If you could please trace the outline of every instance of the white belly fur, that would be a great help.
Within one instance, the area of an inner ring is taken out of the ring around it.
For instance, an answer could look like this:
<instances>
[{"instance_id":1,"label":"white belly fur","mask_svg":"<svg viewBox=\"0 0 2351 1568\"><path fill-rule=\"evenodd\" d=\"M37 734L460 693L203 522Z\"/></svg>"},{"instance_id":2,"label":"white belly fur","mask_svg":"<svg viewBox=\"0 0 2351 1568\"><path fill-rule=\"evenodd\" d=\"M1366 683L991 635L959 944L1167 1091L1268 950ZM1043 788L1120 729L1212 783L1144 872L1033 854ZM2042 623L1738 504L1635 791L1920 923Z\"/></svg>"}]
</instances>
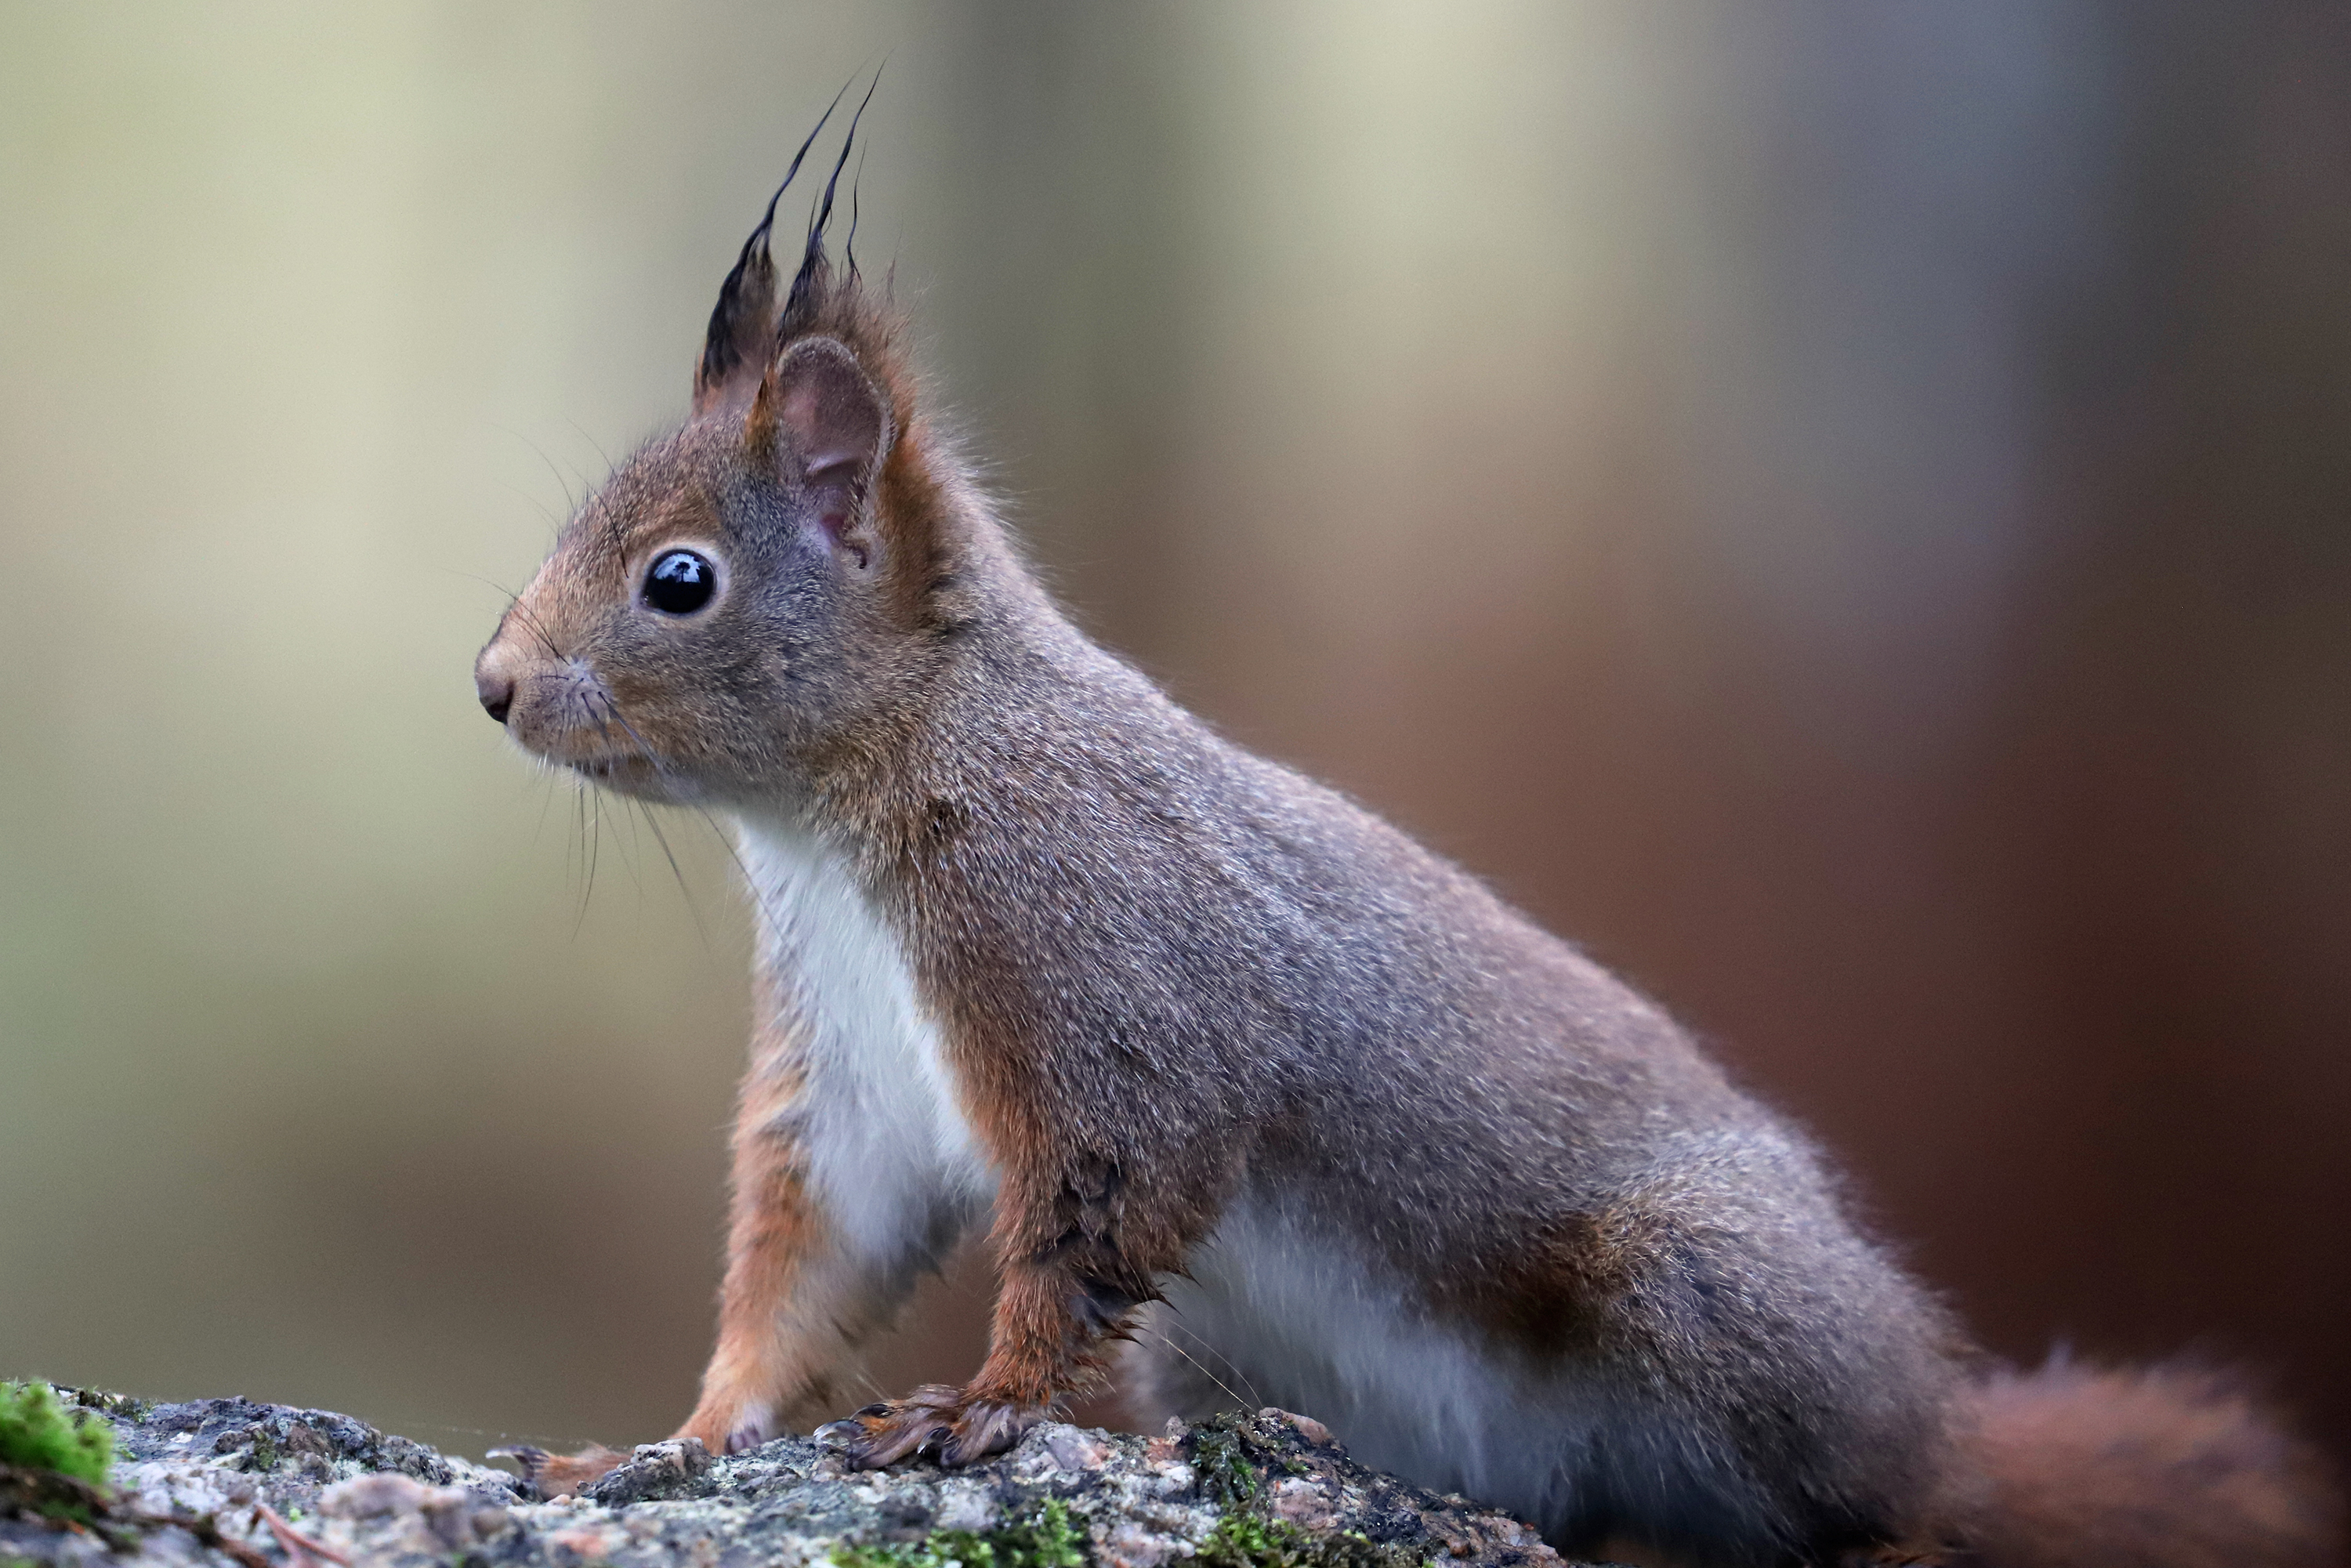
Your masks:
<instances>
[{"instance_id":1,"label":"white belly fur","mask_svg":"<svg viewBox=\"0 0 2351 1568\"><path fill-rule=\"evenodd\" d=\"M740 816L738 851L758 908L759 935L784 1000L798 1019L804 1087L789 1113L820 1199L848 1251L886 1267L936 1260L908 1254L936 1252L993 1201L995 1176L960 1105L936 1020L921 1003L903 946L852 876L847 860L815 835L779 817Z\"/></svg>"},{"instance_id":2,"label":"white belly fur","mask_svg":"<svg viewBox=\"0 0 2351 1568\"><path fill-rule=\"evenodd\" d=\"M1321 1418L1358 1458L1436 1489L1500 1500L1540 1519L1549 1515L1568 1483L1562 1459L1591 1444L1604 1418L1598 1401L1556 1377L1531 1377L1406 1307L1402 1292L1344 1242L1245 1199L1228 1212L1190 1261L1191 1278L1165 1281L1166 1301L1144 1333L1146 1342L1166 1333L1208 1378L1226 1385L1218 1405L1274 1405Z\"/></svg>"}]
</instances>

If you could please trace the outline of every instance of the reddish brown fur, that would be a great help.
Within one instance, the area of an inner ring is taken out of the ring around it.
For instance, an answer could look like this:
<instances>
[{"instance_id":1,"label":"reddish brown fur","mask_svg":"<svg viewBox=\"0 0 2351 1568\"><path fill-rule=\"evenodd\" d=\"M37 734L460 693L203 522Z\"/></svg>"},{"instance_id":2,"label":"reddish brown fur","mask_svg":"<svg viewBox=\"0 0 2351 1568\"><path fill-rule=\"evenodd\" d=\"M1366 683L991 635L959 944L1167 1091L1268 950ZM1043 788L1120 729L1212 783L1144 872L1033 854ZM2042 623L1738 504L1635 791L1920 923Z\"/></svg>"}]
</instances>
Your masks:
<instances>
[{"instance_id":1,"label":"reddish brown fur","mask_svg":"<svg viewBox=\"0 0 2351 1568\"><path fill-rule=\"evenodd\" d=\"M2059 1363L2030 1375L2002 1372L1976 1387L1970 1398L1983 1488L1973 1562L1991 1568L2309 1568L2339 1561L2342 1524L2339 1503L2313 1452L2290 1439L2231 1378L2207 1370L2182 1368L2102 1370Z\"/></svg>"},{"instance_id":2,"label":"reddish brown fur","mask_svg":"<svg viewBox=\"0 0 2351 1568\"><path fill-rule=\"evenodd\" d=\"M792 1141L773 1135L768 1128L799 1089L797 1075L772 1047L755 1046L754 1067L743 1084L735 1130L726 1267L720 1292L719 1333L697 1407L676 1435L697 1437L712 1453L726 1453L737 1413L747 1404L773 1399L781 1416L805 1418L838 1408L828 1368L793 1368L775 1341L783 1307L799 1276L829 1239L821 1217L807 1195L801 1154Z\"/></svg>"}]
</instances>

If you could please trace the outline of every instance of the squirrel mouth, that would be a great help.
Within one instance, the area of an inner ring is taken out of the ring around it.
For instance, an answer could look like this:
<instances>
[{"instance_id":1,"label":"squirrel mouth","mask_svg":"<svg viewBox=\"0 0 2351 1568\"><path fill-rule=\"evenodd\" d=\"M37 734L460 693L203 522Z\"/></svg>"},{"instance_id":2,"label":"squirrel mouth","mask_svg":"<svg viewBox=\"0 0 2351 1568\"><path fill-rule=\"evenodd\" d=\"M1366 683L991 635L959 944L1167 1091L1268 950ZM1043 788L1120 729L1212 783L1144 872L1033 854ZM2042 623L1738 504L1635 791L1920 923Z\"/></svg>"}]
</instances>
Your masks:
<instances>
[{"instance_id":1,"label":"squirrel mouth","mask_svg":"<svg viewBox=\"0 0 2351 1568\"><path fill-rule=\"evenodd\" d=\"M594 787L653 803L682 804L697 798L699 791L690 783L666 768L659 759L643 753L614 754L568 759L561 765Z\"/></svg>"},{"instance_id":2,"label":"squirrel mouth","mask_svg":"<svg viewBox=\"0 0 2351 1568\"><path fill-rule=\"evenodd\" d=\"M539 751L540 759L584 778L600 780L656 775L661 771L660 765L641 751L582 747L576 751L559 743Z\"/></svg>"},{"instance_id":3,"label":"squirrel mouth","mask_svg":"<svg viewBox=\"0 0 2351 1568\"><path fill-rule=\"evenodd\" d=\"M656 758L642 753L602 754L563 760L559 765L592 785L644 800L675 803L690 797L693 791Z\"/></svg>"}]
</instances>

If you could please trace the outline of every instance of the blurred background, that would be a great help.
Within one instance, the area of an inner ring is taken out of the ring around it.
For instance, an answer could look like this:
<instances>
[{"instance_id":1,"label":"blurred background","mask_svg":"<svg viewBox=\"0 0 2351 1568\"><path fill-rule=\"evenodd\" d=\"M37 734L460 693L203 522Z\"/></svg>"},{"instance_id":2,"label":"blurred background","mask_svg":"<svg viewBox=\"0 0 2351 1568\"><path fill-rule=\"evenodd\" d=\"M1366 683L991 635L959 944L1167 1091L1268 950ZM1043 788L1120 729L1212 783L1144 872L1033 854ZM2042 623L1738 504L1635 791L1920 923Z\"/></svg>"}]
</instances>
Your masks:
<instances>
[{"instance_id":1,"label":"blurred background","mask_svg":"<svg viewBox=\"0 0 2351 1568\"><path fill-rule=\"evenodd\" d=\"M474 705L468 663L569 506L629 446L678 417L715 288L789 154L841 84L888 55L862 183L861 256L893 257L931 362L1074 613L1235 737L1340 784L1426 838L1665 1001L1848 1162L1877 1222L2008 1355L2206 1354L2257 1367L2332 1441L2351 1437L2351 1354L2343 1339L2351 1076L2351 12L2338 4L1081 4L46 6L0 9L0 1368L173 1397L234 1393L344 1409L443 1445L651 1439L685 1413L709 1339L728 1105L746 1021L745 940L724 853L691 816L666 823L682 879L643 830L527 765ZM959 1268L873 1358L878 1387L976 1364L988 1281Z\"/></svg>"}]
</instances>

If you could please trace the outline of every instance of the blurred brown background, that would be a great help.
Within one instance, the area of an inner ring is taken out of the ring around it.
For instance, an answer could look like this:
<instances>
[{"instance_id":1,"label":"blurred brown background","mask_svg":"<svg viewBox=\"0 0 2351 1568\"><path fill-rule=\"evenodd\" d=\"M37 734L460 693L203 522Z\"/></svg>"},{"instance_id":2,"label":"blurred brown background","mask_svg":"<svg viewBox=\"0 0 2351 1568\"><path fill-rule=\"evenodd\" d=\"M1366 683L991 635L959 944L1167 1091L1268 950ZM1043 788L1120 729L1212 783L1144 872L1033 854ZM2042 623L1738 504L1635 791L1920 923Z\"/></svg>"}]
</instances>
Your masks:
<instances>
[{"instance_id":1,"label":"blurred brown background","mask_svg":"<svg viewBox=\"0 0 2351 1568\"><path fill-rule=\"evenodd\" d=\"M707 832L678 821L684 894L653 844L526 766L473 706L467 664L561 511L614 454L676 416L714 289L789 152L840 83L889 51L862 186L862 254L894 257L933 361L1076 612L1229 732L1367 798L1662 998L1847 1158L1885 1227L2002 1352L2148 1355L2192 1346L2265 1368L2320 1430L2351 1437L2351 1355L2338 1335L2351 1122L2351 13L2339 5L1330 4L1322 5L36 6L0 11L0 1367L173 1396L234 1392L348 1409L438 1442L650 1438L684 1414L708 1340L727 1103L745 1012L741 924ZM883 1385L971 1356L987 1281L966 1272L875 1364Z\"/></svg>"}]
</instances>

